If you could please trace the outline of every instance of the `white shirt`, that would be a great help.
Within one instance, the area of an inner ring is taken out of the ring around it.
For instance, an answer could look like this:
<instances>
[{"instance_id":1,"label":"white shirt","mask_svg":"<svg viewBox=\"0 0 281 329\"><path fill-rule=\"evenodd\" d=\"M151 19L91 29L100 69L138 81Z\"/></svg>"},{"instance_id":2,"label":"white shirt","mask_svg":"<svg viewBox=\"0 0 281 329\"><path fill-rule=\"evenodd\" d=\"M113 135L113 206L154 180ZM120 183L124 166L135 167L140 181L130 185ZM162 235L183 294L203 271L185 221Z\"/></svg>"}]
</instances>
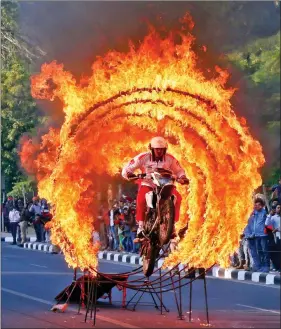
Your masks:
<instances>
[{"instance_id":1,"label":"white shirt","mask_svg":"<svg viewBox=\"0 0 281 329\"><path fill-rule=\"evenodd\" d=\"M275 229L279 230L279 231L275 232L275 236L279 238L280 240L280 219L280 215L276 214L275 215L271 217L271 222L273 229Z\"/></svg>"},{"instance_id":2,"label":"white shirt","mask_svg":"<svg viewBox=\"0 0 281 329\"><path fill-rule=\"evenodd\" d=\"M110 226L114 226L114 211L112 208L110 211Z\"/></svg>"},{"instance_id":3,"label":"white shirt","mask_svg":"<svg viewBox=\"0 0 281 329\"><path fill-rule=\"evenodd\" d=\"M9 220L12 224L13 223L19 222L20 218L20 214L18 210L14 209L10 211L9 214Z\"/></svg>"},{"instance_id":4,"label":"white shirt","mask_svg":"<svg viewBox=\"0 0 281 329\"><path fill-rule=\"evenodd\" d=\"M162 161L152 161L152 156L151 152L147 152L139 154L135 157L123 168L122 172L122 176L126 179L128 179L128 173L134 173L135 170L140 169L142 173L146 173L148 176L157 168L161 168L172 171L173 174L178 178L185 175L185 171L180 165L178 161L170 154L165 154ZM144 185L154 187L154 185L150 179L143 179L141 185Z\"/></svg>"}]
</instances>

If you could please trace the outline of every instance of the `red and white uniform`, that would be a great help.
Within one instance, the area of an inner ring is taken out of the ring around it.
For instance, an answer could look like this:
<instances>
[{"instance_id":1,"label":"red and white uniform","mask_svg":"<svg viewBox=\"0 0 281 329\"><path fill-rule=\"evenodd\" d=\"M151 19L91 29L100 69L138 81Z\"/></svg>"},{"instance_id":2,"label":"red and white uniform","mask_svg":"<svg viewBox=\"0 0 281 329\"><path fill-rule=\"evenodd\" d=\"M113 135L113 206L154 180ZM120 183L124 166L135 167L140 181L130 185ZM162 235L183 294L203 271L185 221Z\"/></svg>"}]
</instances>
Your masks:
<instances>
[{"instance_id":1,"label":"red and white uniform","mask_svg":"<svg viewBox=\"0 0 281 329\"><path fill-rule=\"evenodd\" d=\"M153 161L151 152L146 152L140 154L135 157L123 168L122 172L122 176L126 179L128 179L128 174L140 169L142 173L145 173L149 176L156 168L161 168L172 171L173 174L178 178L185 176L185 172L178 162L173 156L169 154L165 154L163 157L163 161ZM156 185L149 179L142 179L141 186L138 192L137 201L137 212L136 221L144 221L145 216L146 206L145 194L153 189ZM179 214L181 199L181 197L175 187L173 194L176 196L175 213L175 221L179 220Z\"/></svg>"},{"instance_id":2,"label":"red and white uniform","mask_svg":"<svg viewBox=\"0 0 281 329\"><path fill-rule=\"evenodd\" d=\"M151 152L147 152L139 154L135 157L123 168L122 172L122 176L127 180L129 173L134 173L138 169L140 169L142 173L146 173L148 176L157 168L161 168L166 169L172 171L174 175L178 178L185 175L185 171L180 165L178 161L170 154L165 154L163 157L163 161L152 161L152 156ZM149 179L143 179L141 185L154 187L153 182Z\"/></svg>"}]
</instances>

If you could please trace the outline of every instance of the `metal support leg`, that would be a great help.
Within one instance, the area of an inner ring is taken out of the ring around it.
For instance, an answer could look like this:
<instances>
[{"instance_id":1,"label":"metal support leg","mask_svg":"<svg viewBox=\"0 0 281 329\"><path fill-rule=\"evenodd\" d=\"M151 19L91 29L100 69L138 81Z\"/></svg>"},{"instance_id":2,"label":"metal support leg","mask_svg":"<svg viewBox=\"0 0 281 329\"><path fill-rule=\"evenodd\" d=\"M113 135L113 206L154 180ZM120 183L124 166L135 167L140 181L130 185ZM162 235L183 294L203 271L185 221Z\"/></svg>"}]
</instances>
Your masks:
<instances>
[{"instance_id":1,"label":"metal support leg","mask_svg":"<svg viewBox=\"0 0 281 329\"><path fill-rule=\"evenodd\" d=\"M150 294L153 301L156 309L159 309L158 305L153 295L153 293L151 293L151 289L152 288L153 291L153 288L150 283L148 281L147 287L149 291L149 295ZM151 286L151 288L150 287Z\"/></svg>"},{"instance_id":2,"label":"metal support leg","mask_svg":"<svg viewBox=\"0 0 281 329\"><path fill-rule=\"evenodd\" d=\"M190 285L189 301L189 322L191 322L192 310L192 283L191 281L189 285Z\"/></svg>"},{"instance_id":3,"label":"metal support leg","mask_svg":"<svg viewBox=\"0 0 281 329\"><path fill-rule=\"evenodd\" d=\"M175 298L177 309L179 316L180 314L180 309L177 296L175 289L175 287L172 273L170 271L170 277L172 282L173 290Z\"/></svg>"},{"instance_id":4,"label":"metal support leg","mask_svg":"<svg viewBox=\"0 0 281 329\"><path fill-rule=\"evenodd\" d=\"M169 309L167 309L162 300L162 303L161 300L158 294L153 287L154 286L151 286L152 292L153 290L156 296L160 302L160 303L164 308L166 312L169 312Z\"/></svg>"},{"instance_id":5,"label":"metal support leg","mask_svg":"<svg viewBox=\"0 0 281 329\"><path fill-rule=\"evenodd\" d=\"M181 274L180 272L178 273L179 279L179 284L178 288L179 290L179 317L177 317L181 320L185 319L183 318L182 307L182 297L181 288L182 290L181 285Z\"/></svg>"},{"instance_id":6,"label":"metal support leg","mask_svg":"<svg viewBox=\"0 0 281 329\"><path fill-rule=\"evenodd\" d=\"M207 293L206 279L206 275L204 273L204 286L205 300L206 312L207 322L208 326L210 324L209 321L209 315L208 308Z\"/></svg>"},{"instance_id":7,"label":"metal support leg","mask_svg":"<svg viewBox=\"0 0 281 329\"><path fill-rule=\"evenodd\" d=\"M137 301L133 308L133 311L135 311L136 307L139 302L141 298L144 294L144 291L143 291Z\"/></svg>"},{"instance_id":8,"label":"metal support leg","mask_svg":"<svg viewBox=\"0 0 281 329\"><path fill-rule=\"evenodd\" d=\"M94 284L94 317L93 324L95 327L96 323L96 319L97 307L97 295L98 285L98 281L96 280Z\"/></svg>"},{"instance_id":9,"label":"metal support leg","mask_svg":"<svg viewBox=\"0 0 281 329\"><path fill-rule=\"evenodd\" d=\"M163 314L163 310L162 297L162 275L161 268L159 269L160 281L160 311L161 315Z\"/></svg>"},{"instance_id":10,"label":"metal support leg","mask_svg":"<svg viewBox=\"0 0 281 329\"><path fill-rule=\"evenodd\" d=\"M139 290L137 290L135 294L133 296L128 302L126 305L126 309L130 303L135 297L139 292Z\"/></svg>"},{"instance_id":11,"label":"metal support leg","mask_svg":"<svg viewBox=\"0 0 281 329\"><path fill-rule=\"evenodd\" d=\"M122 289L122 308L125 309L126 307L126 301L127 291L125 286L123 286Z\"/></svg>"}]
</instances>

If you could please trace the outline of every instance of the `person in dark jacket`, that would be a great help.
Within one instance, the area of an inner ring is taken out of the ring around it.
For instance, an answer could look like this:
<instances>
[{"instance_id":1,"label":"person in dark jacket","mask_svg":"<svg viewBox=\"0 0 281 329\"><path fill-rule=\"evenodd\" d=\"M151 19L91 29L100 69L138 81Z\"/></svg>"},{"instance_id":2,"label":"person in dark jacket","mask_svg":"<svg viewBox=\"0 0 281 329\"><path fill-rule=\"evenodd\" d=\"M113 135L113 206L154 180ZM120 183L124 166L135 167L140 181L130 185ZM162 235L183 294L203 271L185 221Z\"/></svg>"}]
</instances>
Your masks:
<instances>
[{"instance_id":1,"label":"person in dark jacket","mask_svg":"<svg viewBox=\"0 0 281 329\"><path fill-rule=\"evenodd\" d=\"M27 235L28 223L32 223L32 213L30 213L29 208L30 208L32 204L30 201L22 210L20 214L20 218L19 225L21 232L21 244L24 244L27 240Z\"/></svg>"}]
</instances>

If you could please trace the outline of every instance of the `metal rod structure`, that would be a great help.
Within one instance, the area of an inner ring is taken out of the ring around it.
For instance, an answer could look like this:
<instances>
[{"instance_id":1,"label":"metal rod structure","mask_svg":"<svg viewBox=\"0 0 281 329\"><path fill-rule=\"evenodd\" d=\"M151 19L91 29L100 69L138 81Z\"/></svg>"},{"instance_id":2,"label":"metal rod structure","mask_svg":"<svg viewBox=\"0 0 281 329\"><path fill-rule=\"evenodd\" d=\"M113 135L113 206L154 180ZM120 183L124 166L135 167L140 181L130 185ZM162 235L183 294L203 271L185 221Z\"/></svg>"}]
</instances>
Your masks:
<instances>
[{"instance_id":1,"label":"metal rod structure","mask_svg":"<svg viewBox=\"0 0 281 329\"><path fill-rule=\"evenodd\" d=\"M190 284L190 288L189 292L190 290L189 297L189 322L191 322L192 310L192 281Z\"/></svg>"},{"instance_id":2,"label":"metal rod structure","mask_svg":"<svg viewBox=\"0 0 281 329\"><path fill-rule=\"evenodd\" d=\"M94 317L93 324L94 326L96 325L96 321L97 305L97 293L98 287L98 283L95 279L94 287L95 285L94 301Z\"/></svg>"},{"instance_id":3,"label":"metal rod structure","mask_svg":"<svg viewBox=\"0 0 281 329\"><path fill-rule=\"evenodd\" d=\"M160 283L160 311L161 315L163 314L163 310L162 299L162 275L161 268L159 269Z\"/></svg>"},{"instance_id":4,"label":"metal rod structure","mask_svg":"<svg viewBox=\"0 0 281 329\"><path fill-rule=\"evenodd\" d=\"M163 300L162 302L157 292L155 292L155 290L153 286L151 285L152 292L153 290L156 296L159 300L161 304L164 308L166 312L169 312L169 309L167 309L163 302Z\"/></svg>"},{"instance_id":5,"label":"metal rod structure","mask_svg":"<svg viewBox=\"0 0 281 329\"><path fill-rule=\"evenodd\" d=\"M205 300L206 312L207 322L208 326L210 324L209 321L209 316L208 307L207 292L206 277L205 273L203 274L204 276L204 288Z\"/></svg>"},{"instance_id":6,"label":"metal rod structure","mask_svg":"<svg viewBox=\"0 0 281 329\"><path fill-rule=\"evenodd\" d=\"M181 274L180 272L178 273L179 279L179 287L178 285L179 293L179 311L180 309L179 318L181 320L183 320L182 303L182 297L181 288L182 290L181 286L181 282L182 278L181 279Z\"/></svg>"},{"instance_id":7,"label":"metal rod structure","mask_svg":"<svg viewBox=\"0 0 281 329\"><path fill-rule=\"evenodd\" d=\"M154 303L148 303L148 305L154 305L163 315L163 310L169 312L163 302L163 292L173 291L175 297L178 314L178 319L183 319L182 302L182 288L187 285L190 285L189 298L189 323L192 319L192 315L193 281L200 279L204 279L204 289L206 313L208 326L209 324L209 315L207 295L206 274L207 270L200 268L198 278L195 274L195 268L189 268L187 264L180 270L177 264L170 270L163 272L160 267L154 271L155 274L158 270L159 275L157 279L151 281L147 278L135 285L129 284L134 281L127 281L130 275L134 275L136 271L129 273L117 275L117 277L113 277L109 274L101 273L94 269L90 269L84 270L84 274L82 278L77 281L77 268L74 269L73 280L72 284L67 287L59 300L59 302L66 293L68 303L75 288L79 285L81 293L80 294L78 313L79 315L82 303L87 299L85 321L86 322L90 311L90 316L93 321L93 325L96 326L96 320L98 288L99 284L112 282L123 289L123 296L122 304L123 308L127 308L133 301L138 294L140 294L133 306L132 311L135 311L138 304L145 304L140 301L144 294L145 293L149 293ZM126 289L128 288L136 291L131 299L126 303L124 296L126 296ZM181 272L186 270L188 268L188 274L183 277L190 279L186 283L181 281L183 278ZM94 271L97 275L92 275ZM158 305L158 300L160 303L160 308ZM86 287L88 288L87 293L86 292ZM166 287L168 289L162 289ZM166 281L164 285L162 284Z\"/></svg>"},{"instance_id":8,"label":"metal rod structure","mask_svg":"<svg viewBox=\"0 0 281 329\"><path fill-rule=\"evenodd\" d=\"M175 288L173 277L171 273L170 274L170 278L172 282L173 290L176 303L178 314L180 314L180 312L178 300Z\"/></svg>"},{"instance_id":9,"label":"metal rod structure","mask_svg":"<svg viewBox=\"0 0 281 329\"><path fill-rule=\"evenodd\" d=\"M151 294L150 284L148 280L148 285L149 293L151 296L155 305L155 308L158 309L159 309L158 305L152 293Z\"/></svg>"}]
</instances>

